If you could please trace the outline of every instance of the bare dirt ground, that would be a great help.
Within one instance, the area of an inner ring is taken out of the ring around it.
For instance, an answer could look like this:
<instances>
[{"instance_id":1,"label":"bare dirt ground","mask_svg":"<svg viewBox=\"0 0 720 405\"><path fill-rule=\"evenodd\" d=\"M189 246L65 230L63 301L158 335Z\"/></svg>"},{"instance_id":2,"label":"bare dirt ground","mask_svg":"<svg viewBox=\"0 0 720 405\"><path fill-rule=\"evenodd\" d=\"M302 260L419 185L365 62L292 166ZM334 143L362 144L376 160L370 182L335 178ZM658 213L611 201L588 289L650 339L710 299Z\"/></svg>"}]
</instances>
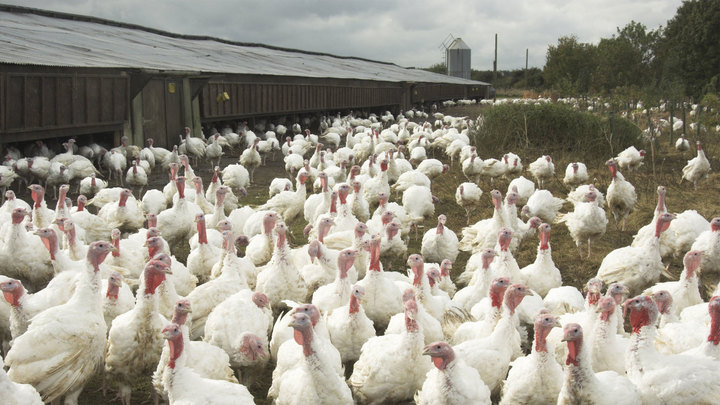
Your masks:
<instances>
[{"instance_id":1,"label":"bare dirt ground","mask_svg":"<svg viewBox=\"0 0 720 405\"><path fill-rule=\"evenodd\" d=\"M696 154L692 150L683 155L675 150L666 136L658 140L655 156L655 175L653 175L649 145L635 145L648 151L644 165L636 173L624 173L626 179L635 185L638 196L638 204L628 219L625 232L619 229L610 216L606 234L595 243L590 259L580 259L576 248L564 224L552 224L551 241L554 261L562 273L564 284L582 287L589 278L595 275L604 256L612 250L629 244L638 229L651 221L656 200L656 189L659 184L667 187L667 210L678 213L690 209L696 210L708 220L720 214L720 189L718 172L711 172L710 178L703 180L697 192L688 182L680 183L682 166ZM433 184L433 192L440 200L435 209L435 216L425 220L423 232L436 226L436 215L444 214L448 217L447 226L459 235L466 222L465 211L455 203L454 193L458 185L466 180L457 162L447 175L440 176ZM549 144L547 150L518 150L512 151L520 156L525 167L542 154L552 154L556 170L555 179L545 186L556 196L564 198L569 190L561 181L568 162L584 160L582 156L575 156ZM269 182L276 177L287 177L279 152L274 160L268 158L267 165L256 170L255 183L248 188L248 196L240 202L256 206L267 200ZM496 181L493 187L487 179L479 185L484 191L483 200L487 203L471 214L471 223L491 216L493 209L489 194L494 187L505 194L509 180ZM86 389L80 399L80 404L110 404L121 403L110 394L104 398L97 390L100 386L99 374ZM591 180L604 194L611 180L609 172L602 162L587 162ZM152 403L150 376L138 380L134 387L132 402L136 404ZM538 239L535 235L524 242L516 257L521 268L534 261ZM271 364L250 389L258 403L265 403L266 392L271 382ZM717 134L710 134L704 141L706 152L714 169L720 167L720 147L717 143ZM305 222L301 218L290 224L292 246L308 243L302 233ZM475 118L482 109L478 106L444 109L444 113L455 116L466 115ZM208 162L202 162L195 170L196 174L202 176L206 187L209 183L212 173ZM162 188L168 181L166 174L157 170L152 174L151 187ZM463 271L469 254L462 251L452 269L454 278ZM665 262L676 279L682 269L682 256ZM406 266L401 257L385 263L385 270L405 271ZM408 250L409 254L420 252L421 233L418 238L411 237ZM238 150L223 157L221 166L237 162ZM479 154L483 159L494 156L486 156L479 145ZM573 208L566 202L562 213ZM532 179L531 174L527 171L522 175ZM187 253L178 252L179 259ZM434 157L447 161L442 155Z\"/></svg>"}]
</instances>

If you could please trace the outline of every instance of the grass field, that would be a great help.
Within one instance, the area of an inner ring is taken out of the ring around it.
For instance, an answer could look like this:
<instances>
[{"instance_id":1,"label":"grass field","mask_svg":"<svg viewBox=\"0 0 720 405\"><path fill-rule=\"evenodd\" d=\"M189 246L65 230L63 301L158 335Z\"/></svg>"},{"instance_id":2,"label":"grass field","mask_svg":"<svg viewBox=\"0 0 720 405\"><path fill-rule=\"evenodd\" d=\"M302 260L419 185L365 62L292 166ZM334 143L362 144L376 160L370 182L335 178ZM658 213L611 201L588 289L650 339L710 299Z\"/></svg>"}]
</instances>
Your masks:
<instances>
[{"instance_id":1,"label":"grass field","mask_svg":"<svg viewBox=\"0 0 720 405\"><path fill-rule=\"evenodd\" d=\"M626 179L635 185L638 196L638 204L628 219L625 231L620 231L611 218L605 235L597 240L591 258L582 260L564 224L552 224L551 242L554 261L562 273L564 284L580 287L595 274L604 256L612 250L629 244L635 232L651 220L656 202L656 187L663 184L667 189L667 206L670 212L678 213L692 208L709 220L720 213L720 198L719 175L713 171L695 192L688 182L680 183L682 166L695 154L693 148L683 156L674 149L666 135L656 143L654 176L649 145L635 145L648 151L644 165L636 173L624 173ZM455 190L460 183L466 181L459 163L455 163L448 174L439 177L433 185L433 191L440 200L435 209L435 216L425 221L423 231L435 227L437 214L445 214L448 219L446 226L460 235L466 221L465 211L455 203ZM559 145L547 145L541 149L510 151L520 155L525 168L540 155L550 154L555 164L556 178L545 186L556 196L564 198L569 190L561 181L568 162L585 161L584 157L574 155ZM248 189L248 196L241 202L255 206L267 201L267 187L273 177L286 177L279 153L276 161L268 160L268 164L255 172L256 183ZM611 180L608 169L597 159L593 162L587 162L591 180L604 194ZM120 403L110 395L103 397L97 390L101 384L99 375L86 389L80 399L82 404ZM471 223L491 216L493 209L489 194L493 188L488 180L479 185L484 191L482 208L472 213ZM524 242L516 257L521 268L534 261L538 240L536 236ZM138 380L134 388L133 404L151 403L150 376ZM719 167L720 147L717 143L717 134L708 134L704 140L706 153L713 167ZM270 384L271 367L251 389L258 403L265 403L265 395ZM441 112L451 115L476 118L484 107L473 105L446 109ZM292 234L290 240L292 247L307 243L302 232L306 222L300 219L290 224ZM453 267L453 276L460 275L470 254L461 252ZM405 271L406 266L401 257L387 262L385 270ZM682 257L669 260L669 272L677 277L682 269ZM411 237L408 250L409 254L420 252L421 233L418 238ZM203 176L205 186L209 183L211 173L208 165L204 164L195 172ZM167 181L167 176L156 171L153 175L153 186L162 187ZM508 180L495 181L494 188L506 193ZM237 155L223 157L222 165L237 162ZM477 147L481 158L495 157L483 153L482 147ZM573 207L567 202L562 212L566 212ZM439 159L449 162L444 156L434 156ZM532 175L527 171L523 175L530 179ZM187 253L178 253L180 258Z\"/></svg>"}]
</instances>

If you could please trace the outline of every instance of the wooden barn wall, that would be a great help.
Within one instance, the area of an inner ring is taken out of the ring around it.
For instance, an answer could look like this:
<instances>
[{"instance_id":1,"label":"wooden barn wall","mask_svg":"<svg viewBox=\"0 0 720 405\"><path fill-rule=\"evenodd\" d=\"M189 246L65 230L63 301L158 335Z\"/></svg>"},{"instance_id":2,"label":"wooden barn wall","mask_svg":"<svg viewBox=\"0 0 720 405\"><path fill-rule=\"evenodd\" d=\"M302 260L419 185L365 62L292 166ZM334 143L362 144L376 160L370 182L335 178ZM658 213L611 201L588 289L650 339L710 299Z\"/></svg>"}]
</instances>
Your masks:
<instances>
[{"instance_id":1,"label":"wooden barn wall","mask_svg":"<svg viewBox=\"0 0 720 405\"><path fill-rule=\"evenodd\" d=\"M468 85L439 84L421 83L419 84L415 84L412 89L412 104L423 104L429 102L446 100L468 98Z\"/></svg>"},{"instance_id":2,"label":"wooden barn wall","mask_svg":"<svg viewBox=\"0 0 720 405\"><path fill-rule=\"evenodd\" d=\"M303 83L299 80L289 83L260 82L248 80L212 80L205 85L200 94L200 106L202 118L211 120L256 115L265 115L319 111L330 111L347 109L392 106L399 105L402 94L401 84L367 83L356 81L341 83L343 81L315 83ZM222 100L225 92L230 99Z\"/></svg>"},{"instance_id":3,"label":"wooden barn wall","mask_svg":"<svg viewBox=\"0 0 720 405\"><path fill-rule=\"evenodd\" d=\"M0 142L18 141L119 130L128 116L128 77L122 74L108 74L10 71L2 73L0 88L3 103L0 107Z\"/></svg>"}]
</instances>

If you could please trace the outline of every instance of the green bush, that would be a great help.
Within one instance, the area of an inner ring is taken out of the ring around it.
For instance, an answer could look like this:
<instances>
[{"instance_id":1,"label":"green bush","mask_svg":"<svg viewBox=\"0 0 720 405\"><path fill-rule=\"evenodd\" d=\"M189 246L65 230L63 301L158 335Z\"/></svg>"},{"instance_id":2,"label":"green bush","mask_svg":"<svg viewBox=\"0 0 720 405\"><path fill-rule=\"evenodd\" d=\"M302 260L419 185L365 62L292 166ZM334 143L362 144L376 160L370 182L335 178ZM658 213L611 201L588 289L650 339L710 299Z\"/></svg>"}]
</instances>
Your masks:
<instances>
[{"instance_id":1,"label":"green bush","mask_svg":"<svg viewBox=\"0 0 720 405\"><path fill-rule=\"evenodd\" d=\"M548 104L510 104L498 105L484 110L476 131L472 134L480 156L485 157L489 154L495 156L510 151L537 151L545 154L569 152L586 161L607 159L627 147L640 142L640 130L634 123L615 114L598 115L587 112L582 112L565 105L546 103Z\"/></svg>"}]
</instances>

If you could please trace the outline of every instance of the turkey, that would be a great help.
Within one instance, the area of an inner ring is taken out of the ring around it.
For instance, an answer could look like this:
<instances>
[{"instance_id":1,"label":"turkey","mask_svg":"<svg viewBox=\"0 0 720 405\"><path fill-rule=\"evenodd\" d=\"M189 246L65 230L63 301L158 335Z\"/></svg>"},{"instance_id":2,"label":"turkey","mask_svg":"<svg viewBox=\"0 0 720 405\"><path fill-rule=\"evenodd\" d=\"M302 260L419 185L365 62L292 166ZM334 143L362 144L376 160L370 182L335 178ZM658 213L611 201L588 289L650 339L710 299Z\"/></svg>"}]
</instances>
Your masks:
<instances>
[{"instance_id":1,"label":"turkey","mask_svg":"<svg viewBox=\"0 0 720 405\"><path fill-rule=\"evenodd\" d=\"M571 187L571 191L576 189L579 185L583 184L588 181L589 178L586 165L581 162L573 162L568 165L565 172L565 176L563 180L563 183Z\"/></svg>"},{"instance_id":2,"label":"turkey","mask_svg":"<svg viewBox=\"0 0 720 405\"><path fill-rule=\"evenodd\" d=\"M363 287L357 284L351 287L349 304L337 308L332 311L327 318L327 327L332 344L337 348L340 353L343 364L353 363L359 359L362 345L369 339L376 336L372 321L366 315L364 309L361 305L365 295L365 291Z\"/></svg>"},{"instance_id":3,"label":"turkey","mask_svg":"<svg viewBox=\"0 0 720 405\"><path fill-rule=\"evenodd\" d=\"M466 224L470 225L470 213L473 209L477 210L480 205L480 199L483 193L483 191L474 183L467 182L459 185L456 191L455 197L457 204L464 208L467 216L467 220Z\"/></svg>"},{"instance_id":4,"label":"turkey","mask_svg":"<svg viewBox=\"0 0 720 405\"><path fill-rule=\"evenodd\" d=\"M317 346L318 342L309 316L304 313L296 313L289 325L295 329L294 336L295 342L302 347L302 359L293 367L277 378L273 374L273 386L278 388L271 395L275 397L275 402L279 405L287 405L320 404L324 405L345 404L353 404L353 398L350 390L342 377L338 375L335 369L336 365L328 362L326 357L320 355L321 349Z\"/></svg>"},{"instance_id":5,"label":"turkey","mask_svg":"<svg viewBox=\"0 0 720 405\"><path fill-rule=\"evenodd\" d=\"M87 383L96 373L102 364L107 330L104 319L100 289L99 267L107 255L113 248L109 242L93 242L89 248L84 270L72 297L67 303L49 309L35 316L27 331L16 339L5 360L9 368L8 375L14 382L32 384L42 396L44 402L50 402L65 396L65 404L77 404L78 397Z\"/></svg>"},{"instance_id":6,"label":"turkey","mask_svg":"<svg viewBox=\"0 0 720 405\"><path fill-rule=\"evenodd\" d=\"M675 220L671 224L667 231L662 234L660 238L660 252L662 257L666 257L672 255L678 256L690 249L693 243L704 229L707 229L709 225L708 221L694 210L686 210L676 216ZM654 236L654 225L656 220L659 215L667 211L665 204L665 199L666 189L662 186L658 186L658 203L652 221L648 224L642 227L633 238L632 246L639 246L645 243Z\"/></svg>"},{"instance_id":7,"label":"turkey","mask_svg":"<svg viewBox=\"0 0 720 405\"><path fill-rule=\"evenodd\" d=\"M628 246L613 250L603 260L597 272L597 277L606 283L619 282L626 286L633 293L637 293L658 281L664 267L660 256L659 243L660 234L667 229L674 218L673 214L666 213L659 216L656 222L655 237L642 246L638 247Z\"/></svg>"},{"instance_id":8,"label":"turkey","mask_svg":"<svg viewBox=\"0 0 720 405\"><path fill-rule=\"evenodd\" d=\"M462 358L456 358L453 348L445 342L435 342L424 347L422 354L431 357L435 367L428 373L420 391L415 394L415 402L419 405L450 404L491 404L489 389L483 382L476 370L466 364Z\"/></svg>"},{"instance_id":9,"label":"turkey","mask_svg":"<svg viewBox=\"0 0 720 405\"><path fill-rule=\"evenodd\" d=\"M538 184L538 188L540 189L544 188L544 182L552 179L555 173L554 163L552 162L552 158L548 155L544 155L535 161L529 164L529 169L535 178Z\"/></svg>"},{"instance_id":10,"label":"turkey","mask_svg":"<svg viewBox=\"0 0 720 405\"><path fill-rule=\"evenodd\" d=\"M259 210L272 210L276 212L287 222L291 222L302 212L307 193L305 183L309 176L306 172L300 172L297 177L296 184L296 191L284 191L276 195L270 199L264 204L257 208Z\"/></svg>"},{"instance_id":11,"label":"turkey","mask_svg":"<svg viewBox=\"0 0 720 405\"><path fill-rule=\"evenodd\" d=\"M181 327L176 324L171 324L161 329L162 337L168 341L169 353L167 367L162 376L163 385L167 390L170 403L177 404L245 404L254 404L254 398L245 386L226 381L214 380L203 378L190 368L186 366L188 355L184 342L184 338Z\"/></svg>"},{"instance_id":12,"label":"turkey","mask_svg":"<svg viewBox=\"0 0 720 405\"><path fill-rule=\"evenodd\" d=\"M709 294L714 292L720 278L720 217L714 217L710 224L710 229L701 233L692 245L690 249L703 251L701 266L703 279L703 288Z\"/></svg>"},{"instance_id":13,"label":"turkey","mask_svg":"<svg viewBox=\"0 0 720 405\"><path fill-rule=\"evenodd\" d=\"M509 217L503 208L502 203L502 194L497 190L492 190L491 195L494 206L493 217L481 220L471 226L463 228L462 233L463 237L459 244L459 248L464 251L468 251L477 252L483 249L494 247L497 240L497 233L502 227L511 226Z\"/></svg>"},{"instance_id":14,"label":"turkey","mask_svg":"<svg viewBox=\"0 0 720 405\"><path fill-rule=\"evenodd\" d=\"M608 220L604 210L598 204L596 200L597 196L594 191L590 191L586 194L587 202L580 202L575 205L574 211L566 214L558 221L565 223L578 249L581 258L583 257L582 244L587 241L588 250L587 259L591 256L592 241L605 233L606 227Z\"/></svg>"},{"instance_id":15,"label":"turkey","mask_svg":"<svg viewBox=\"0 0 720 405\"><path fill-rule=\"evenodd\" d=\"M675 144L675 148L684 155L689 149L690 147L688 140L685 138L685 134L681 134L681 136L676 140Z\"/></svg>"},{"instance_id":16,"label":"turkey","mask_svg":"<svg viewBox=\"0 0 720 405\"><path fill-rule=\"evenodd\" d=\"M527 217L537 216L545 222L552 223L555 219L560 209L562 208L564 200L555 197L547 190L538 189L531 195L526 204L522 209L522 213Z\"/></svg>"},{"instance_id":17,"label":"turkey","mask_svg":"<svg viewBox=\"0 0 720 405\"><path fill-rule=\"evenodd\" d=\"M423 336L419 329L416 317L418 313L418 305L414 299L409 299L404 303L405 323L405 329L402 334L390 334L371 338L363 345L359 359L354 366L352 374L348 381L356 400L366 403L380 403L396 401L410 400L422 385L426 374L430 369L430 361L422 355L423 347Z\"/></svg>"},{"instance_id":18,"label":"turkey","mask_svg":"<svg viewBox=\"0 0 720 405\"><path fill-rule=\"evenodd\" d=\"M184 144L186 153L194 158L194 165L197 166L198 164L198 159L204 159L206 147L205 143L202 138L196 137L191 136L191 130L189 127L185 127L184 131L185 133L185 139L180 134L181 146Z\"/></svg>"},{"instance_id":19,"label":"turkey","mask_svg":"<svg viewBox=\"0 0 720 405\"><path fill-rule=\"evenodd\" d=\"M170 272L168 264L158 261L150 261L145 267L142 280L138 290L136 305L133 309L115 318L109 330L105 358L105 372L110 379L117 382L119 386L119 395L123 403L129 404L132 391L132 385L135 380L156 367L163 344L159 332L166 321L158 312L155 294L156 289L165 279L165 273Z\"/></svg>"},{"instance_id":20,"label":"turkey","mask_svg":"<svg viewBox=\"0 0 720 405\"><path fill-rule=\"evenodd\" d=\"M625 180L623 176L617 169L617 162L611 159L606 162L613 178L611 183L607 190L607 204L612 213L617 225L621 220L623 232L625 228L625 221L629 214L633 212L637 199L634 186Z\"/></svg>"},{"instance_id":21,"label":"turkey","mask_svg":"<svg viewBox=\"0 0 720 405\"><path fill-rule=\"evenodd\" d=\"M517 321L517 314L515 310L525 296L533 294L523 284L513 284L507 291L504 298L505 306L501 317L491 334L483 338L469 340L454 346L457 355L462 358L472 367L476 369L491 392L496 392L507 374L510 362L521 354L521 338L515 325Z\"/></svg>"},{"instance_id":22,"label":"turkey","mask_svg":"<svg viewBox=\"0 0 720 405\"><path fill-rule=\"evenodd\" d=\"M47 285L53 277L54 269L49 253L45 248L41 239L36 235L27 231L23 222L28 214L25 208L14 208L11 215L10 231L6 233L6 242L0 245L0 274L19 279L32 291L37 291ZM4 228L9 224L5 224Z\"/></svg>"},{"instance_id":23,"label":"turkey","mask_svg":"<svg viewBox=\"0 0 720 405\"><path fill-rule=\"evenodd\" d=\"M2 357L0 357L0 394L5 402L11 405L43 405L43 402L37 390L31 384L21 384L14 382L10 379L5 371Z\"/></svg>"},{"instance_id":24,"label":"turkey","mask_svg":"<svg viewBox=\"0 0 720 405\"><path fill-rule=\"evenodd\" d=\"M369 319L372 320L376 328L383 330L386 328L391 317L397 313L401 312L403 307L400 291L391 277L383 272L380 261L380 244L381 238L377 235L372 235L368 246L370 254L369 266L364 278L357 283L365 289L365 299L364 308Z\"/></svg>"},{"instance_id":25,"label":"turkey","mask_svg":"<svg viewBox=\"0 0 720 405\"><path fill-rule=\"evenodd\" d=\"M175 181L179 198L177 202L172 207L161 212L157 215L158 227L173 252L182 246L186 246L190 238L196 231L196 227L194 222L195 216L202 213L201 209L195 204L186 200L184 192L185 188L185 177L179 176Z\"/></svg>"},{"instance_id":26,"label":"turkey","mask_svg":"<svg viewBox=\"0 0 720 405\"><path fill-rule=\"evenodd\" d=\"M711 169L710 164L702 148L700 141L697 141L697 156L694 158L688 161L687 165L682 169L683 174L682 176L682 180L686 180L693 183L695 190L697 190L697 185L700 180L708 177L708 174Z\"/></svg>"},{"instance_id":27,"label":"turkey","mask_svg":"<svg viewBox=\"0 0 720 405\"><path fill-rule=\"evenodd\" d=\"M703 303L699 290L697 273L700 268L703 252L696 250L691 250L686 253L683 260L684 264L684 268L679 281L672 281L659 283L649 288L642 293L647 294L651 294L663 290L667 290L672 297L672 311L675 315L679 315L684 308Z\"/></svg>"},{"instance_id":28,"label":"turkey","mask_svg":"<svg viewBox=\"0 0 720 405\"><path fill-rule=\"evenodd\" d=\"M252 145L243 151L239 159L239 163L245 168L249 169L250 175L250 183L253 183L253 176L255 169L261 165L262 159L258 151L258 144L260 141L260 139L256 137Z\"/></svg>"},{"instance_id":29,"label":"turkey","mask_svg":"<svg viewBox=\"0 0 720 405\"><path fill-rule=\"evenodd\" d=\"M716 361L696 356L678 355L662 355L657 352L654 345L658 312L656 304L647 296L639 296L626 301L625 305L630 311L630 321L632 328L632 334L625 359L628 378L633 381L641 394L643 403L715 403L720 396L720 386L715 383L720 377L720 371Z\"/></svg>"},{"instance_id":30,"label":"turkey","mask_svg":"<svg viewBox=\"0 0 720 405\"><path fill-rule=\"evenodd\" d=\"M221 260L222 250L212 244L208 243L208 236L206 228L205 215L201 213L195 215L195 221L197 228L197 246L191 250L187 257L187 267L190 272L197 277L200 283L204 283L209 280L213 266ZM193 334L192 338L196 338Z\"/></svg>"},{"instance_id":31,"label":"turkey","mask_svg":"<svg viewBox=\"0 0 720 405\"><path fill-rule=\"evenodd\" d=\"M471 322L465 322L459 326L452 336L451 340L453 344L458 344L469 340L486 337L490 334L496 325L502 314L503 308L503 303L505 292L511 284L509 278L502 277L494 279L489 285L487 296L477 300L471 306L470 312L477 321ZM452 298L461 301L459 296L457 296Z\"/></svg>"},{"instance_id":32,"label":"turkey","mask_svg":"<svg viewBox=\"0 0 720 405\"><path fill-rule=\"evenodd\" d=\"M278 308L280 301L286 299L302 302L307 298L308 292L307 286L296 268L291 261L290 250L286 242L286 233L287 229L284 223L279 223L274 226L277 234L275 248L270 261L258 275L257 280L256 290L266 294L270 302L271 308Z\"/></svg>"},{"instance_id":33,"label":"turkey","mask_svg":"<svg viewBox=\"0 0 720 405\"><path fill-rule=\"evenodd\" d=\"M326 315L331 313L334 309L339 307L346 303L351 295L351 281L348 276L348 272L353 266L357 251L353 249L346 249L338 253L337 262L337 266L338 274L334 281L331 283L320 286L313 294L312 299L312 304L318 307L322 314Z\"/></svg>"},{"instance_id":34,"label":"turkey","mask_svg":"<svg viewBox=\"0 0 720 405\"><path fill-rule=\"evenodd\" d=\"M144 216L139 202L135 198L131 198L133 193L128 189L121 189L119 201L103 206L98 213L98 217L104 220L111 229L117 228L123 232L134 232L143 227L144 221Z\"/></svg>"},{"instance_id":35,"label":"turkey","mask_svg":"<svg viewBox=\"0 0 720 405\"><path fill-rule=\"evenodd\" d=\"M553 261L549 242L551 226L544 222L539 228L540 234L540 242L538 246L536 259L535 262L519 270L525 283L538 294L543 297L553 288L562 286L562 280L560 271L555 265Z\"/></svg>"},{"instance_id":36,"label":"turkey","mask_svg":"<svg viewBox=\"0 0 720 405\"><path fill-rule=\"evenodd\" d=\"M255 380L255 375L262 371L269 358L268 343L268 334L272 326L272 310L269 305L267 297L263 293L255 292L244 288L224 300L214 308L207 318L207 323L204 323L205 341L225 351L229 357L231 366L239 371L244 383L248 384Z\"/></svg>"},{"instance_id":37,"label":"turkey","mask_svg":"<svg viewBox=\"0 0 720 405\"><path fill-rule=\"evenodd\" d=\"M190 339L197 340L202 338L206 320L213 309L229 297L238 292L244 289L248 289L245 270L234 265L229 265L222 268L222 272L219 276L200 285L187 295L187 299L192 303L193 309L190 333ZM226 256L229 262L235 253L234 248L235 239L233 235L232 231L223 231L224 243L230 250Z\"/></svg>"},{"instance_id":38,"label":"turkey","mask_svg":"<svg viewBox=\"0 0 720 405\"><path fill-rule=\"evenodd\" d=\"M597 309L598 315L594 322L591 339L592 344L591 351L591 361L592 367L595 372L599 372L611 370L616 372L621 375L625 373L624 357L628 341L624 336L616 334L616 323L613 317L616 310L619 310L619 306L613 297L607 296L600 298L597 304ZM620 333L624 333L623 329Z\"/></svg>"},{"instance_id":39,"label":"turkey","mask_svg":"<svg viewBox=\"0 0 720 405\"><path fill-rule=\"evenodd\" d=\"M455 232L444 226L448 218L443 214L438 217L438 223L437 228L428 230L423 236L421 246L421 254L426 262L435 262L439 263L446 259L454 262L458 254L458 239Z\"/></svg>"},{"instance_id":40,"label":"turkey","mask_svg":"<svg viewBox=\"0 0 720 405\"><path fill-rule=\"evenodd\" d=\"M514 192L518 194L518 204L525 205L530 197L536 191L535 187L535 183L528 179L523 176L521 176L510 181L506 194L509 194L510 192Z\"/></svg>"},{"instance_id":41,"label":"turkey","mask_svg":"<svg viewBox=\"0 0 720 405\"><path fill-rule=\"evenodd\" d=\"M561 327L557 318L551 314L541 313L536 316L534 327L535 337L532 352L526 356L515 360L503 385L503 393L500 405L519 405L533 403L543 404L555 402L562 387L563 379L562 369L552 356L552 348L548 350L546 339L548 333L555 327Z\"/></svg>"},{"instance_id":42,"label":"turkey","mask_svg":"<svg viewBox=\"0 0 720 405\"><path fill-rule=\"evenodd\" d=\"M642 166L645 154L645 150L638 150L633 146L631 146L619 153L615 159L622 170L627 170L631 172L637 169Z\"/></svg>"},{"instance_id":43,"label":"turkey","mask_svg":"<svg viewBox=\"0 0 720 405\"><path fill-rule=\"evenodd\" d=\"M584 338L583 328L578 323L567 323L563 330L563 341L567 342L568 352L566 362L565 378L557 401L557 405L571 405L588 403L613 405L620 404L636 404L641 403L641 398L637 389L629 379L612 371L607 371L599 373L594 373L590 362L589 343Z\"/></svg>"}]
</instances>

